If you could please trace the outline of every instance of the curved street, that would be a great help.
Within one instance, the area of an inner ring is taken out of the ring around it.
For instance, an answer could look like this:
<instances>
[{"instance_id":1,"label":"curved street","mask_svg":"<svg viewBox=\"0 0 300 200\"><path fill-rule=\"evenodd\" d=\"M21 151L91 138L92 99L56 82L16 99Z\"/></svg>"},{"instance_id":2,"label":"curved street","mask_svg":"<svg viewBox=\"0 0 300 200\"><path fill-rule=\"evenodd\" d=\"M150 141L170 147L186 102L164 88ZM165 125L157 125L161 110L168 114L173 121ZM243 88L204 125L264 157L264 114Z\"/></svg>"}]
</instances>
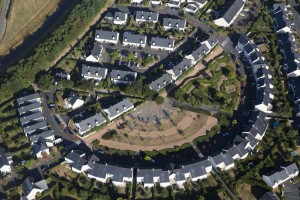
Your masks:
<instances>
[{"instance_id":1,"label":"curved street","mask_svg":"<svg viewBox=\"0 0 300 200\"><path fill-rule=\"evenodd\" d=\"M6 18L9 7L11 0L4 0L3 5L4 6L0 7L1 14L0 19L0 41L1 41L4 35L6 28L6 24L7 20Z\"/></svg>"}]
</instances>

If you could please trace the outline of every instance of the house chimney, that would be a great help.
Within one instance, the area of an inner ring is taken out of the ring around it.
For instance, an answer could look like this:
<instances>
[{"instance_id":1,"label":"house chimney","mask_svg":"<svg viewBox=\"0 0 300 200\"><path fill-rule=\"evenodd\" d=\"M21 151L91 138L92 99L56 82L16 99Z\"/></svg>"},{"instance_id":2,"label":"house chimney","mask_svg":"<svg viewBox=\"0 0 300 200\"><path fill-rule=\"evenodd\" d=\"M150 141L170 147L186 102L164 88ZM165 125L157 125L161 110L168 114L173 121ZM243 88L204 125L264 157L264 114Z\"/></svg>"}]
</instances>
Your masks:
<instances>
[{"instance_id":1,"label":"house chimney","mask_svg":"<svg viewBox=\"0 0 300 200\"><path fill-rule=\"evenodd\" d=\"M117 78L120 79L120 75L118 73Z\"/></svg>"},{"instance_id":2,"label":"house chimney","mask_svg":"<svg viewBox=\"0 0 300 200\"><path fill-rule=\"evenodd\" d=\"M127 41L127 38L125 36L124 41Z\"/></svg>"},{"instance_id":3,"label":"house chimney","mask_svg":"<svg viewBox=\"0 0 300 200\"><path fill-rule=\"evenodd\" d=\"M141 45L143 42L142 38L140 41Z\"/></svg>"},{"instance_id":4,"label":"house chimney","mask_svg":"<svg viewBox=\"0 0 300 200\"><path fill-rule=\"evenodd\" d=\"M115 36L112 36L112 39L115 40Z\"/></svg>"},{"instance_id":5,"label":"house chimney","mask_svg":"<svg viewBox=\"0 0 300 200\"><path fill-rule=\"evenodd\" d=\"M118 113L121 111L117 108L116 111Z\"/></svg>"},{"instance_id":6,"label":"house chimney","mask_svg":"<svg viewBox=\"0 0 300 200\"><path fill-rule=\"evenodd\" d=\"M97 77L99 75L97 71L95 74Z\"/></svg>"},{"instance_id":7,"label":"house chimney","mask_svg":"<svg viewBox=\"0 0 300 200\"><path fill-rule=\"evenodd\" d=\"M99 34L96 34L96 37L99 38Z\"/></svg>"},{"instance_id":8,"label":"house chimney","mask_svg":"<svg viewBox=\"0 0 300 200\"><path fill-rule=\"evenodd\" d=\"M144 15L141 15L141 18L144 19Z\"/></svg>"},{"instance_id":9,"label":"house chimney","mask_svg":"<svg viewBox=\"0 0 300 200\"><path fill-rule=\"evenodd\" d=\"M168 25L171 26L171 22L170 21Z\"/></svg>"},{"instance_id":10,"label":"house chimney","mask_svg":"<svg viewBox=\"0 0 300 200\"><path fill-rule=\"evenodd\" d=\"M153 40L152 45L155 45L155 42Z\"/></svg>"},{"instance_id":11,"label":"house chimney","mask_svg":"<svg viewBox=\"0 0 300 200\"><path fill-rule=\"evenodd\" d=\"M171 43L169 43L168 46L171 47Z\"/></svg>"},{"instance_id":12,"label":"house chimney","mask_svg":"<svg viewBox=\"0 0 300 200\"><path fill-rule=\"evenodd\" d=\"M124 104L123 107L124 111L126 108L126 106Z\"/></svg>"},{"instance_id":13,"label":"house chimney","mask_svg":"<svg viewBox=\"0 0 300 200\"><path fill-rule=\"evenodd\" d=\"M88 75L90 75L90 71L88 71Z\"/></svg>"}]
</instances>

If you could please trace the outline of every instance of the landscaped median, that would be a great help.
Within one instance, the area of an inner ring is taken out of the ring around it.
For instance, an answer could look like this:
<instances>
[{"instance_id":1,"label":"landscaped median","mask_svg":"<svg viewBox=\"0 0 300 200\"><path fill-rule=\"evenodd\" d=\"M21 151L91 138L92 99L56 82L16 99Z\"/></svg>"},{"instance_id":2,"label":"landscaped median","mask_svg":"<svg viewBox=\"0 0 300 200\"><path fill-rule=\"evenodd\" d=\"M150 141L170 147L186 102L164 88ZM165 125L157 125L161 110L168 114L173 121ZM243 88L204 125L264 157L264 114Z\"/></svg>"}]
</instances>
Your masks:
<instances>
[{"instance_id":1,"label":"landscaped median","mask_svg":"<svg viewBox=\"0 0 300 200\"><path fill-rule=\"evenodd\" d=\"M25 59L23 59L16 65L8 69L6 73L2 76L0 81L2 94L0 98L0 102L2 102L9 98L13 96L13 94L29 86L34 82L36 74L37 74L42 70L46 70L51 67L54 63L56 59L60 57L64 49L69 48L69 45L85 32L87 28L98 14L111 2L107 0L95 0L91 1L87 0L83 0L80 4L73 9L66 20L57 30L53 32L51 37L37 47L32 55Z\"/></svg>"}]
</instances>

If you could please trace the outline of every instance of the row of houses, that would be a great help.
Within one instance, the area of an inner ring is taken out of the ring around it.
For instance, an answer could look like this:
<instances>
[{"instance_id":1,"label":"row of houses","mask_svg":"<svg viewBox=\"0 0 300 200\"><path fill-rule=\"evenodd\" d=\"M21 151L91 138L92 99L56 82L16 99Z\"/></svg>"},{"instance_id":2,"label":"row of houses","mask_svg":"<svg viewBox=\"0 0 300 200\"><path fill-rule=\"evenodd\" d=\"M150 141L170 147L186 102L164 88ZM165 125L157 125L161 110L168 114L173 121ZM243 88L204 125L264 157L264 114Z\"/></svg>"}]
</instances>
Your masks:
<instances>
[{"instance_id":1,"label":"row of houses","mask_svg":"<svg viewBox=\"0 0 300 200\"><path fill-rule=\"evenodd\" d=\"M94 128L102 125L103 124L107 122L106 118L100 113L96 113L96 114L81 120L75 123L75 125L79 133L79 134L84 135L82 134L86 133ZM112 121L123 114L134 108L134 105L131 103L129 99L123 99L123 100L113 105L106 109L103 109L104 113L106 113L107 117L110 121Z\"/></svg>"},{"instance_id":2,"label":"row of houses","mask_svg":"<svg viewBox=\"0 0 300 200\"><path fill-rule=\"evenodd\" d=\"M55 135L53 130L49 130L42 110L41 101L40 95L38 93L34 93L26 96L21 97L17 99L18 110L20 123L23 129L24 134L29 140L32 146L32 152L35 157L40 158L45 154L49 155L50 153L49 148L54 146Z\"/></svg>"},{"instance_id":3,"label":"row of houses","mask_svg":"<svg viewBox=\"0 0 300 200\"><path fill-rule=\"evenodd\" d=\"M186 71L197 64L200 60L210 53L213 49L218 43L218 39L212 36L206 40L200 43L200 46L190 54L185 56L185 58L183 59L171 69L166 71L168 73L163 75L154 81L149 85L150 89L157 92L172 82L175 81Z\"/></svg>"},{"instance_id":4,"label":"row of houses","mask_svg":"<svg viewBox=\"0 0 300 200\"><path fill-rule=\"evenodd\" d=\"M273 7L272 14L275 25L274 29L277 34L277 42L281 52L284 58L284 69L288 78L288 83L295 106L296 116L300 117L300 53L297 46L295 38L292 32L292 25L294 25L291 19L292 13L287 5L283 4L274 4Z\"/></svg>"},{"instance_id":5,"label":"row of houses","mask_svg":"<svg viewBox=\"0 0 300 200\"><path fill-rule=\"evenodd\" d=\"M194 14L199 10L205 6L207 2L207 0L187 0L187 5L184 6L183 11L189 13Z\"/></svg>"}]
</instances>

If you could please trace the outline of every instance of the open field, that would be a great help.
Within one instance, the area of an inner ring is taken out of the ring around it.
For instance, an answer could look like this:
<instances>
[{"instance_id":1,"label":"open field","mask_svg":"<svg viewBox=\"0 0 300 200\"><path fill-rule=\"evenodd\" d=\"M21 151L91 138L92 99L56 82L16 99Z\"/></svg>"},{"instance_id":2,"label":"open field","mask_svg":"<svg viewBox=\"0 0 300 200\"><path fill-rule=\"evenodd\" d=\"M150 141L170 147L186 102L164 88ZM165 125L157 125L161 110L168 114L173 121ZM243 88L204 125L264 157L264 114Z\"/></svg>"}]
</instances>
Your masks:
<instances>
[{"instance_id":1,"label":"open field","mask_svg":"<svg viewBox=\"0 0 300 200\"><path fill-rule=\"evenodd\" d=\"M19 43L29 34L39 27L48 15L55 10L60 0L13 0L9 12L8 18L7 25L4 36L0 44L0 55L6 54L8 50L13 47Z\"/></svg>"},{"instance_id":2,"label":"open field","mask_svg":"<svg viewBox=\"0 0 300 200\"><path fill-rule=\"evenodd\" d=\"M101 145L107 146L113 148L118 147L118 149L135 151L140 150L159 150L169 148L173 148L176 146L180 146L191 141L197 137L207 134L205 132L217 124L217 119L203 114L199 114L192 112L186 111L171 107L170 102L167 100L162 106L158 106L155 102L148 102L143 105L130 114L106 127L100 131L91 135L85 137L84 139L88 144L92 143L95 139L99 140ZM115 134L113 136L106 140L101 137L110 130L114 130Z\"/></svg>"}]
</instances>

